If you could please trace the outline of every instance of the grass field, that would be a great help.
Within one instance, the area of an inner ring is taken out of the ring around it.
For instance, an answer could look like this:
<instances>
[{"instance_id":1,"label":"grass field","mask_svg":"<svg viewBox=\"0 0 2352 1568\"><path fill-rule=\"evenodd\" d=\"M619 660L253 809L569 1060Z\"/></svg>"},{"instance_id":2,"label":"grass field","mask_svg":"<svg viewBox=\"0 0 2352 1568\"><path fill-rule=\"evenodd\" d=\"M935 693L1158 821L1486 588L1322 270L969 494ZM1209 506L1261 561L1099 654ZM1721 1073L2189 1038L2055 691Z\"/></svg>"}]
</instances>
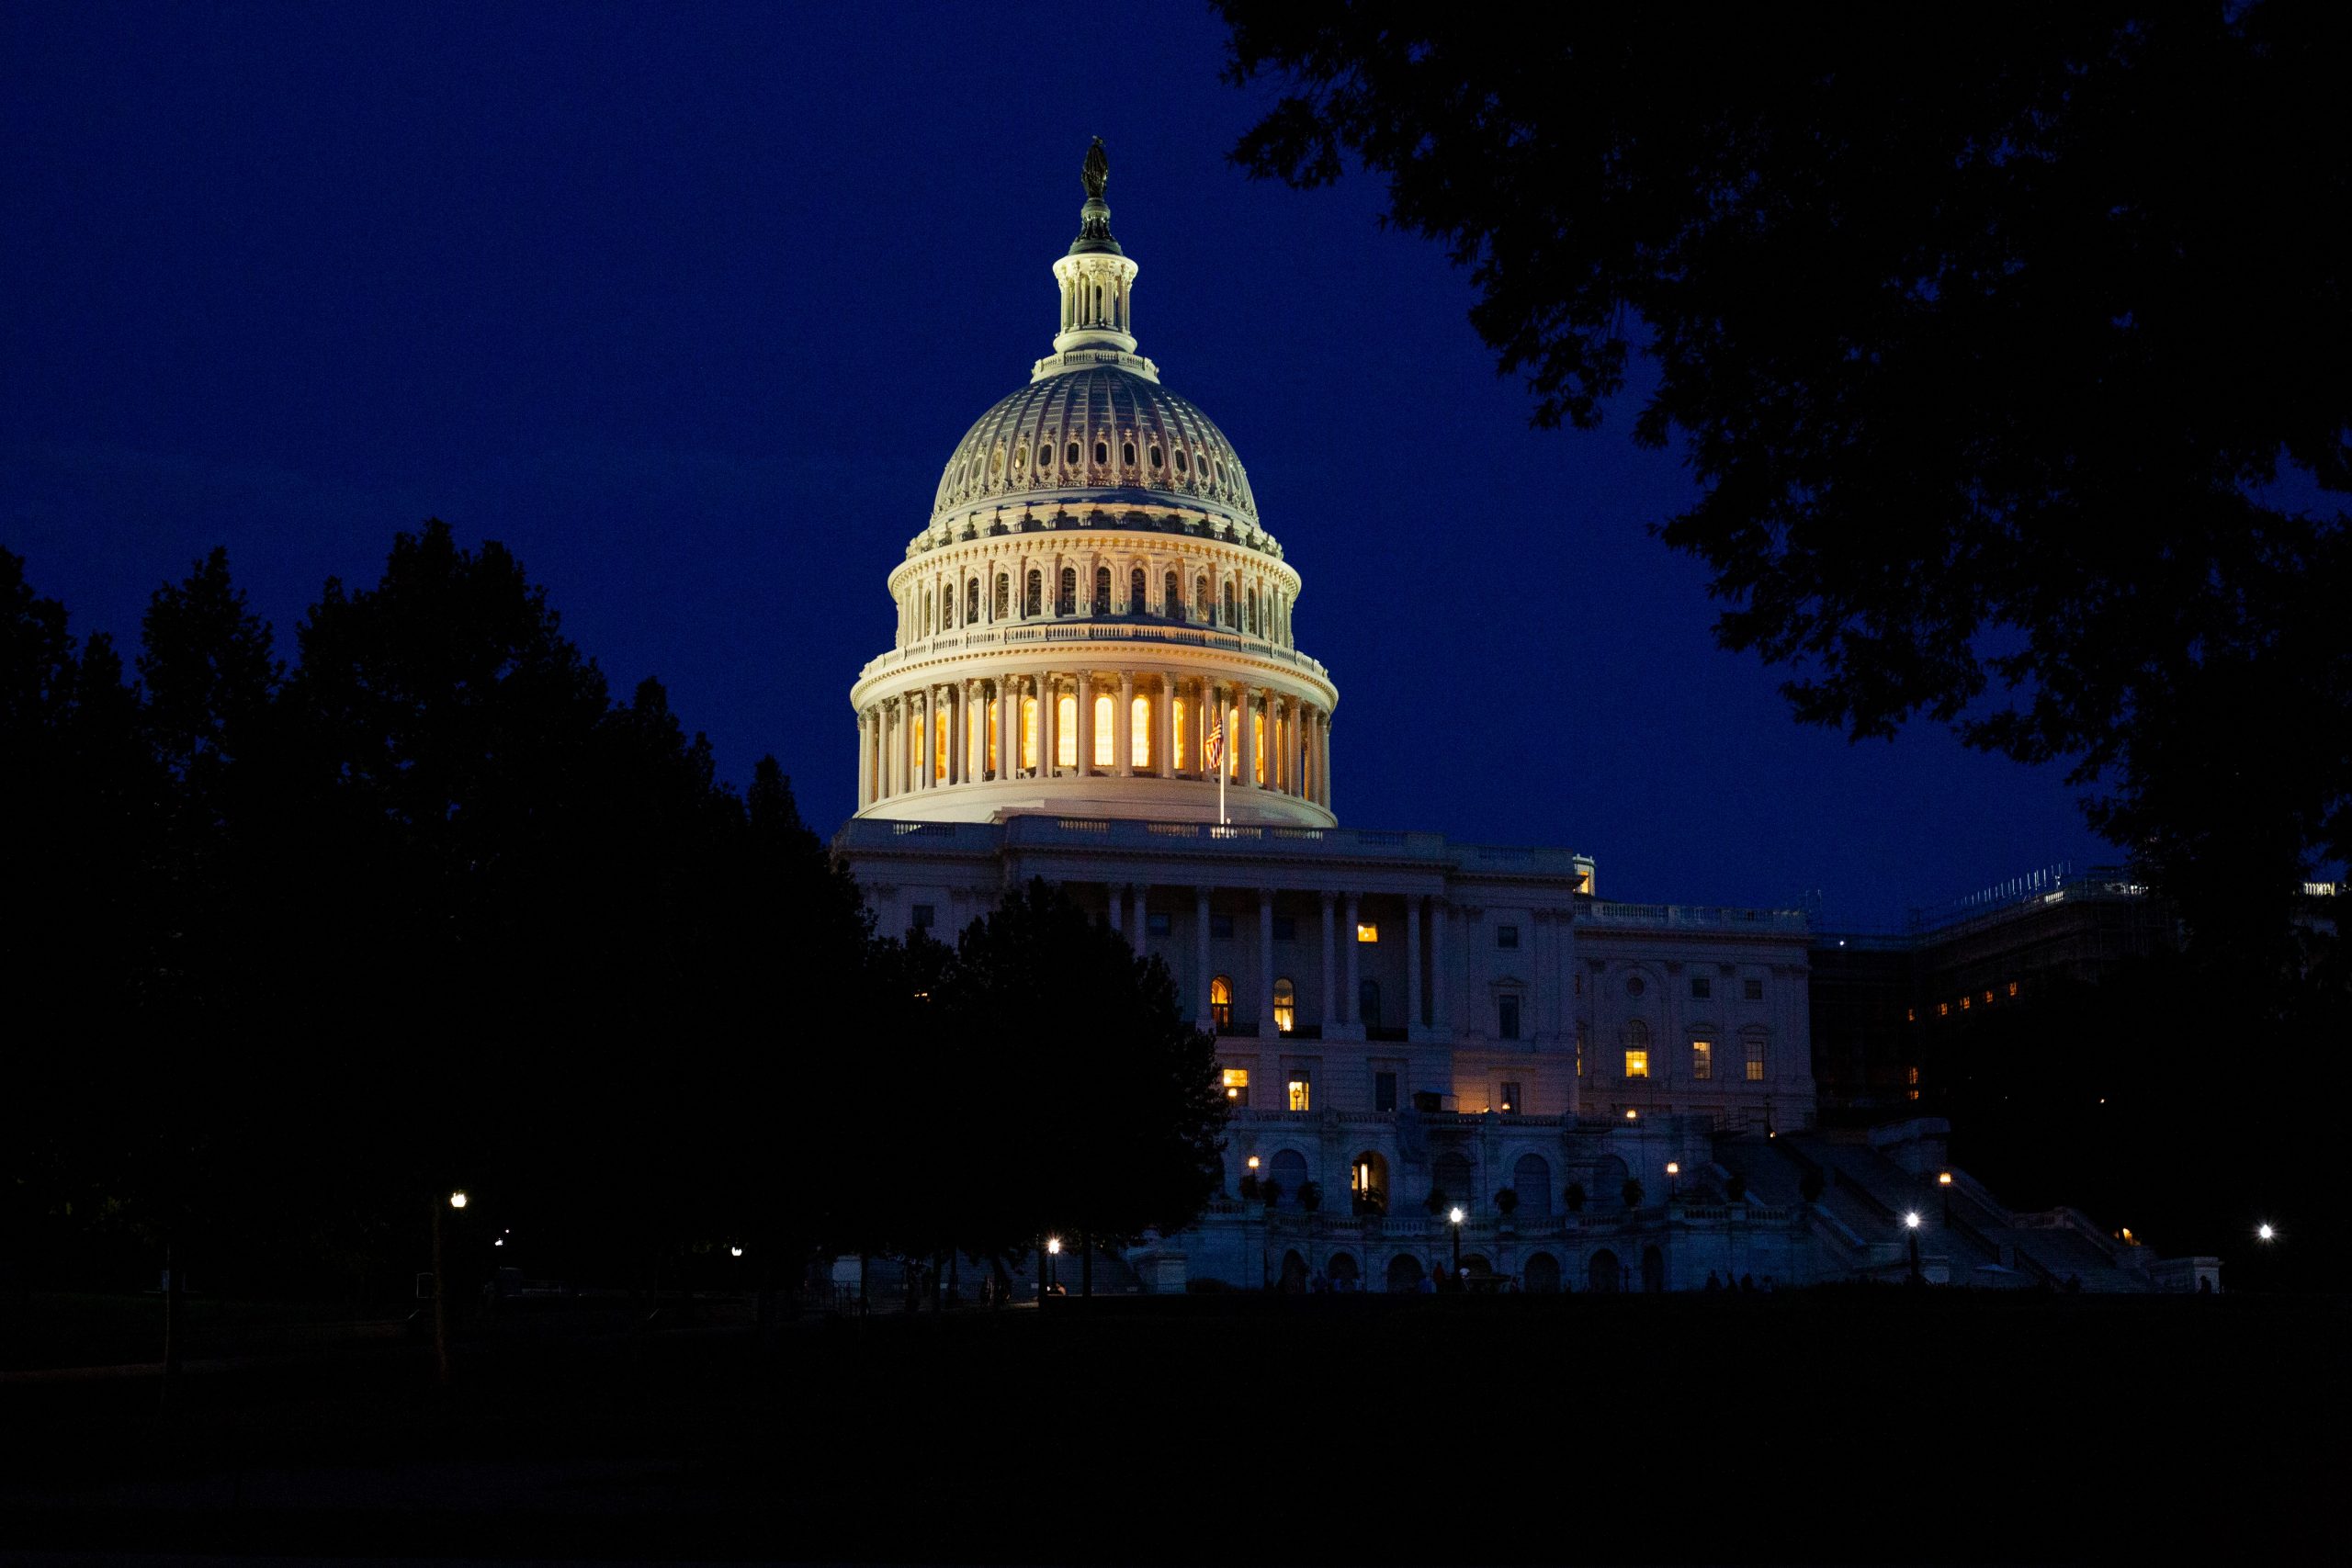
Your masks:
<instances>
[{"instance_id":1,"label":"grass field","mask_svg":"<svg viewBox=\"0 0 2352 1568\"><path fill-rule=\"evenodd\" d=\"M740 1328L632 1335L511 1332L469 1344L451 1389L435 1389L424 1352L405 1346L189 1379L168 1409L151 1381L0 1387L11 1461L0 1483L0 1528L13 1546L499 1556L1036 1562L1209 1562L2298 1560L2329 1556L2347 1356L2344 1303L2328 1299L1995 1297L1882 1290L1734 1298L1208 1298L1108 1301L934 1318L800 1322L766 1354Z\"/></svg>"}]
</instances>

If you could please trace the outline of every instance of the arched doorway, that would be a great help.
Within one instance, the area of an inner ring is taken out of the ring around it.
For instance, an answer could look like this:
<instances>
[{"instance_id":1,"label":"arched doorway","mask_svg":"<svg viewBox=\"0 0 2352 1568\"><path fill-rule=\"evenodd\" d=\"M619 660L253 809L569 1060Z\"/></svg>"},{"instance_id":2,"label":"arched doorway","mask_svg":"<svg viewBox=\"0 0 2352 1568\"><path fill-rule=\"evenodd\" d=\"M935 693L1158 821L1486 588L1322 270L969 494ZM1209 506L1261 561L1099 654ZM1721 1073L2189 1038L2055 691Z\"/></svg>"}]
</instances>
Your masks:
<instances>
[{"instance_id":1,"label":"arched doorway","mask_svg":"<svg viewBox=\"0 0 2352 1568\"><path fill-rule=\"evenodd\" d=\"M1418 1259L1410 1254L1400 1254L1391 1259L1385 1271L1386 1290L1391 1292L1410 1292L1418 1290L1424 1277L1422 1269Z\"/></svg>"},{"instance_id":2,"label":"arched doorway","mask_svg":"<svg viewBox=\"0 0 2352 1568\"><path fill-rule=\"evenodd\" d=\"M1309 1179L1307 1163L1303 1154L1294 1149L1284 1149L1275 1155L1270 1166L1271 1179L1281 1186L1279 1205L1288 1210L1299 1207L1299 1193Z\"/></svg>"},{"instance_id":3,"label":"arched doorway","mask_svg":"<svg viewBox=\"0 0 2352 1568\"><path fill-rule=\"evenodd\" d=\"M1358 1214L1384 1214L1387 1212L1389 1183L1387 1161L1376 1150L1359 1151L1351 1165L1350 1182L1352 1212Z\"/></svg>"},{"instance_id":4,"label":"arched doorway","mask_svg":"<svg viewBox=\"0 0 2352 1568\"><path fill-rule=\"evenodd\" d=\"M1589 1266L1589 1290L1598 1293L1618 1293L1622 1285L1622 1266L1613 1252L1603 1249L1592 1255Z\"/></svg>"},{"instance_id":5,"label":"arched doorway","mask_svg":"<svg viewBox=\"0 0 2352 1568\"><path fill-rule=\"evenodd\" d=\"M1645 1248L1641 1262L1643 1287L1645 1292L1659 1292L1665 1289L1665 1265L1661 1250L1654 1245Z\"/></svg>"},{"instance_id":6,"label":"arched doorway","mask_svg":"<svg viewBox=\"0 0 2352 1568\"><path fill-rule=\"evenodd\" d=\"M1552 1176L1548 1163L1540 1155L1529 1154L1521 1157L1513 1167L1513 1188L1517 1197L1517 1213L1532 1219L1548 1218L1553 1213Z\"/></svg>"},{"instance_id":7,"label":"arched doorway","mask_svg":"<svg viewBox=\"0 0 2352 1568\"><path fill-rule=\"evenodd\" d=\"M1540 1294L1559 1293L1562 1281L1561 1267L1557 1259L1547 1252L1537 1252L1526 1258L1522 1270L1523 1284L1527 1292Z\"/></svg>"},{"instance_id":8,"label":"arched doorway","mask_svg":"<svg viewBox=\"0 0 2352 1568\"><path fill-rule=\"evenodd\" d=\"M1308 1274L1307 1266L1300 1253L1294 1249L1285 1252L1283 1259L1278 1288L1283 1294L1302 1294L1306 1289Z\"/></svg>"},{"instance_id":9,"label":"arched doorway","mask_svg":"<svg viewBox=\"0 0 2352 1568\"><path fill-rule=\"evenodd\" d=\"M1352 1291L1359 1287L1362 1273L1352 1255L1345 1252L1332 1254L1327 1264L1325 1272L1335 1290Z\"/></svg>"}]
</instances>

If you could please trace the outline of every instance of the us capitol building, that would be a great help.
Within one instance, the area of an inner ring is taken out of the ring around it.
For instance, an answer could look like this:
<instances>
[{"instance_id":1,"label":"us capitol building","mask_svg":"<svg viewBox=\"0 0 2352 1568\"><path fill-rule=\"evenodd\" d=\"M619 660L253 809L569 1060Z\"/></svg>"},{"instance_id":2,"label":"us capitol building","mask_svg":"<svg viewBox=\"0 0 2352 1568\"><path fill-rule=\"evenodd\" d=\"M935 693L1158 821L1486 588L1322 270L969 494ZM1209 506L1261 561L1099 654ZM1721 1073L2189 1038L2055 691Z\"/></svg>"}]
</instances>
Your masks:
<instances>
[{"instance_id":1,"label":"us capitol building","mask_svg":"<svg viewBox=\"0 0 2352 1568\"><path fill-rule=\"evenodd\" d=\"M980 415L946 459L927 519L888 577L896 635L854 681L858 811L836 836L885 931L928 930L945 941L1034 876L1053 881L1171 970L1204 1028L1214 1029L1231 1109L1224 1192L1197 1227L1112 1261L1153 1291L1209 1280L1249 1288L1322 1278L1368 1290L1408 1289L1452 1262L1457 1205L1464 1268L1531 1290L1693 1288L1713 1272L1796 1282L1911 1265L1918 1236L1838 1218L1797 1195L1809 1162L1793 1145L1813 1122L1806 920L1794 911L1615 903L1601 898L1590 856L1340 826L1335 679L1299 642L1305 580L1266 524L1233 442L1138 351L1132 310L1138 266L1113 236L1100 141L1086 158L1080 235L1054 264L1057 332L1023 384ZM1944 1175L1933 1128L1871 1156L1908 1180ZM1242 1196L1245 1183L1279 1185L1274 1205Z\"/></svg>"}]
</instances>

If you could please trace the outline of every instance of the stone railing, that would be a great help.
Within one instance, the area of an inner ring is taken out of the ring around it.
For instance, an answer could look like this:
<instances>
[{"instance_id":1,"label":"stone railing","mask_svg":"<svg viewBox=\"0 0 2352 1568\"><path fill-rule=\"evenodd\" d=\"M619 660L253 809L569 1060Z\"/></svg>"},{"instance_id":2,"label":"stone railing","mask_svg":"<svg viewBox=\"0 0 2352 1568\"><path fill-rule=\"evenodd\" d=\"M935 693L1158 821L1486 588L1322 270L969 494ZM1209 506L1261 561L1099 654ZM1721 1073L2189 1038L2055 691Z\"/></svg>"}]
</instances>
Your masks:
<instances>
[{"instance_id":1,"label":"stone railing","mask_svg":"<svg viewBox=\"0 0 2352 1568\"><path fill-rule=\"evenodd\" d=\"M869 660L859 673L862 682L907 664L964 653L999 650L1021 652L1065 642L1121 642L1155 643L1227 651L1286 664L1328 683L1329 671L1316 659L1264 637L1206 625L1146 616L1107 620L1091 617L1040 617L938 634Z\"/></svg>"},{"instance_id":2,"label":"stone railing","mask_svg":"<svg viewBox=\"0 0 2352 1568\"><path fill-rule=\"evenodd\" d=\"M1804 911L1790 909L1736 908L1729 907L1627 904L1595 900L1583 913L1585 920L1593 926L1677 930L1742 931L1806 933L1810 927Z\"/></svg>"}]
</instances>

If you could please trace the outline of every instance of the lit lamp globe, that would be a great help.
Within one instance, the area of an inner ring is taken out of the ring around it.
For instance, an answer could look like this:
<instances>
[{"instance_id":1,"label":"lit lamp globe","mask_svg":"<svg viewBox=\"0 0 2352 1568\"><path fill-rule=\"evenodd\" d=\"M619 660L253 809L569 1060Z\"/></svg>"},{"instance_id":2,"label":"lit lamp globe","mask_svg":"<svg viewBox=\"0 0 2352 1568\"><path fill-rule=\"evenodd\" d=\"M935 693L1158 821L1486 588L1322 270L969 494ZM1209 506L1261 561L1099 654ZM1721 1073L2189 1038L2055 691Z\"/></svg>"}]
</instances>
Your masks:
<instances>
[{"instance_id":1,"label":"lit lamp globe","mask_svg":"<svg viewBox=\"0 0 2352 1568\"><path fill-rule=\"evenodd\" d=\"M451 1191L448 1201L449 1206L454 1210L462 1210L468 1206L469 1195L462 1190Z\"/></svg>"},{"instance_id":2,"label":"lit lamp globe","mask_svg":"<svg viewBox=\"0 0 2352 1568\"><path fill-rule=\"evenodd\" d=\"M1459 1205L1449 1209L1449 1219L1452 1224L1458 1225L1462 1224L1465 1217L1464 1212Z\"/></svg>"},{"instance_id":3,"label":"lit lamp globe","mask_svg":"<svg viewBox=\"0 0 2352 1568\"><path fill-rule=\"evenodd\" d=\"M1915 1230L1920 1227L1922 1223L1920 1214L1916 1211L1909 1211L1903 1215L1903 1223L1905 1228Z\"/></svg>"},{"instance_id":4,"label":"lit lamp globe","mask_svg":"<svg viewBox=\"0 0 2352 1568\"><path fill-rule=\"evenodd\" d=\"M1062 1249L1062 1245L1058 1237L1051 1237L1046 1244L1046 1248L1049 1255L1058 1255Z\"/></svg>"}]
</instances>

